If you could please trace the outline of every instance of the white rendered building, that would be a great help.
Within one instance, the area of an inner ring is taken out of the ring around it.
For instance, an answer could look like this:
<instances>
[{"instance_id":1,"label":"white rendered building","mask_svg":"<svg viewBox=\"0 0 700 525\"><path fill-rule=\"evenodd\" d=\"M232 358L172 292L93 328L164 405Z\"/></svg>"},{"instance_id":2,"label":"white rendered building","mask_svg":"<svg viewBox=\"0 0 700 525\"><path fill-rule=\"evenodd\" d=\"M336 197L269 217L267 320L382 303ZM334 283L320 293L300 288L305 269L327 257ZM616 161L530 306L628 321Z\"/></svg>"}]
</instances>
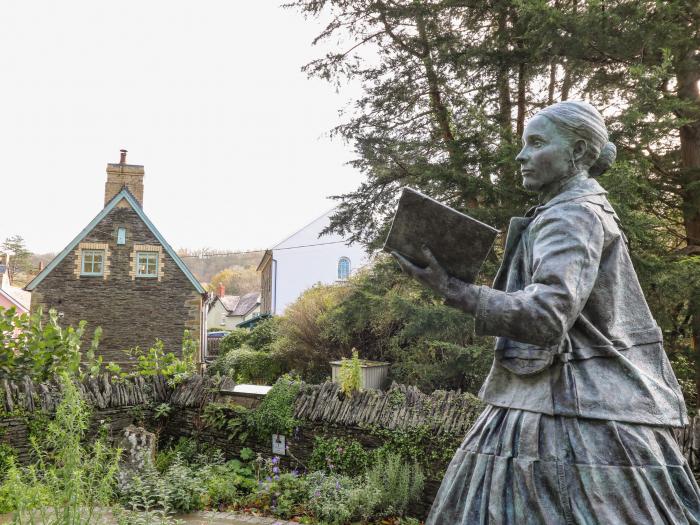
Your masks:
<instances>
[{"instance_id":1,"label":"white rendered building","mask_svg":"<svg viewBox=\"0 0 700 525\"><path fill-rule=\"evenodd\" d=\"M347 245L347 240L337 234L318 236L330 223L330 217L335 210L331 210L273 247L266 251L257 269L261 274L261 314L279 315L306 290L316 284L330 284L344 281L358 269L368 263L369 258L364 248L360 244Z\"/></svg>"}]
</instances>

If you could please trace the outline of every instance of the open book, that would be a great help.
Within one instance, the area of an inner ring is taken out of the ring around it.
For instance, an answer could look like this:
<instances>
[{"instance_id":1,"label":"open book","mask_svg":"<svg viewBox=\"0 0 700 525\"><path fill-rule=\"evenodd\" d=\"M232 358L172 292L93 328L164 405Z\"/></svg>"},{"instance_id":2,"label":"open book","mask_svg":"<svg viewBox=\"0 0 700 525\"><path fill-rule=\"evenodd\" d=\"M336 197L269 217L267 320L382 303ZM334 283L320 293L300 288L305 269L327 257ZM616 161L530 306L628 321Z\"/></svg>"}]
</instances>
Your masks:
<instances>
[{"instance_id":1,"label":"open book","mask_svg":"<svg viewBox=\"0 0 700 525\"><path fill-rule=\"evenodd\" d=\"M455 210L411 188L404 188L384 247L384 251L396 251L421 267L426 267L428 263L422 251L423 244L428 247L447 273L465 282L473 283L498 234L498 230L471 217Z\"/></svg>"}]
</instances>

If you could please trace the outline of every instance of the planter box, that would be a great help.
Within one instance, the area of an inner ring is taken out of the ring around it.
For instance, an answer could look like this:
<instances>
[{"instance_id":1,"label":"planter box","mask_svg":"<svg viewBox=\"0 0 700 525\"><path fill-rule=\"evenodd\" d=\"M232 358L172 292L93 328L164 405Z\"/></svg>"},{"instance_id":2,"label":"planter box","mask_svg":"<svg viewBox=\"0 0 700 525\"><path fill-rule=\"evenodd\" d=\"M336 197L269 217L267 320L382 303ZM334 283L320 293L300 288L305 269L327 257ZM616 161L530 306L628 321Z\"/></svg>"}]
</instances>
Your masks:
<instances>
[{"instance_id":1,"label":"planter box","mask_svg":"<svg viewBox=\"0 0 700 525\"><path fill-rule=\"evenodd\" d=\"M375 389L382 390L387 381L389 367L390 363L386 362L371 361L365 360L360 360L361 376L361 389ZM330 361L332 372L332 381L336 383L340 383L339 376L339 372L343 361Z\"/></svg>"}]
</instances>

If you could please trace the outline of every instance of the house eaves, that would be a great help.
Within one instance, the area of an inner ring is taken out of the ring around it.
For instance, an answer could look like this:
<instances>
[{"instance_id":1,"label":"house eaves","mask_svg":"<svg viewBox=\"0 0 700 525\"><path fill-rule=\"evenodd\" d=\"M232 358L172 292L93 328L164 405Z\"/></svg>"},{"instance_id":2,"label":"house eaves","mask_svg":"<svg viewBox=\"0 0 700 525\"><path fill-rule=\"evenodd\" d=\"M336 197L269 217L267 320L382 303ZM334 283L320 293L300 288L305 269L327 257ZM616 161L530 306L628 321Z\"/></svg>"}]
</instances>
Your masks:
<instances>
[{"instance_id":1,"label":"house eaves","mask_svg":"<svg viewBox=\"0 0 700 525\"><path fill-rule=\"evenodd\" d=\"M121 190L85 228L33 279L24 289L31 292L69 253L71 253L80 242L101 221L111 212L122 199L126 200L144 223L158 240L168 254L200 294L204 294L205 290L199 282L149 219L131 193L130 193L126 187Z\"/></svg>"},{"instance_id":2,"label":"house eaves","mask_svg":"<svg viewBox=\"0 0 700 525\"><path fill-rule=\"evenodd\" d=\"M0 294L8 300L13 304L20 310L23 312L28 312L29 310L26 306L20 303L17 299L1 288L0 289Z\"/></svg>"}]
</instances>

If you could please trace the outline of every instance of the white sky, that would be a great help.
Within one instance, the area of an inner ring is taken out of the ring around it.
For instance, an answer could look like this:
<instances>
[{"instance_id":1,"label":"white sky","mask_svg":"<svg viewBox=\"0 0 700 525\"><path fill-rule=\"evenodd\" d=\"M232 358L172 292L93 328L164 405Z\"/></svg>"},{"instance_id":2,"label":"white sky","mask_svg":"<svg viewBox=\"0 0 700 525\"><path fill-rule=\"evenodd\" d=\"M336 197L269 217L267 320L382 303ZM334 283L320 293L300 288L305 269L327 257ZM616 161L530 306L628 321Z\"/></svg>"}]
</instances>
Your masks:
<instances>
[{"instance_id":1,"label":"white sky","mask_svg":"<svg viewBox=\"0 0 700 525\"><path fill-rule=\"evenodd\" d=\"M307 79L299 67L324 52L310 45L322 26L315 20L304 20L298 12L279 8L280 0L122 0L118 1L73 0L10 0L0 3L0 148L2 170L0 188L0 242L12 234L23 235L31 252L59 252L102 208L106 163L119 161L119 148L129 149L127 162L145 165L144 210L174 248L252 249L269 247L335 205L326 197L357 188L362 176L343 164L353 157L350 146L329 138L327 132L340 121L337 112L359 93L356 86L337 93L324 81Z\"/></svg>"}]
</instances>

